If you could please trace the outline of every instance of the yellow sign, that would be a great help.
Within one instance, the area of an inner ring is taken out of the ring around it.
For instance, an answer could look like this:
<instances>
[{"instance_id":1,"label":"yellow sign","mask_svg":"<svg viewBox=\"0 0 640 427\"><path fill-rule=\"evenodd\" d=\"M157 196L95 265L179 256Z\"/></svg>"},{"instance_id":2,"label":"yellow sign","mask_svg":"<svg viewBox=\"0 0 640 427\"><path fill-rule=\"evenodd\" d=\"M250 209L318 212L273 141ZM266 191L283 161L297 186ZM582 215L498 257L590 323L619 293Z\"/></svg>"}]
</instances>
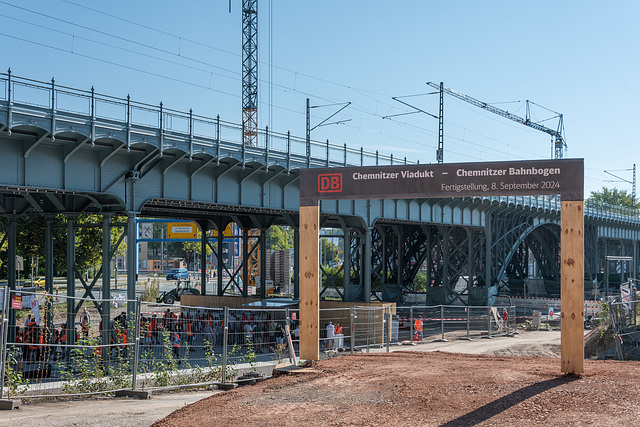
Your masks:
<instances>
[{"instance_id":1,"label":"yellow sign","mask_svg":"<svg viewBox=\"0 0 640 427\"><path fill-rule=\"evenodd\" d=\"M172 239L192 239L197 238L198 228L196 223L190 222L184 223L167 223L167 238Z\"/></svg>"},{"instance_id":2,"label":"yellow sign","mask_svg":"<svg viewBox=\"0 0 640 427\"><path fill-rule=\"evenodd\" d=\"M233 237L233 223L229 223L223 232L223 236L226 237ZM213 236L217 238L218 234L217 230L213 230Z\"/></svg>"}]
</instances>

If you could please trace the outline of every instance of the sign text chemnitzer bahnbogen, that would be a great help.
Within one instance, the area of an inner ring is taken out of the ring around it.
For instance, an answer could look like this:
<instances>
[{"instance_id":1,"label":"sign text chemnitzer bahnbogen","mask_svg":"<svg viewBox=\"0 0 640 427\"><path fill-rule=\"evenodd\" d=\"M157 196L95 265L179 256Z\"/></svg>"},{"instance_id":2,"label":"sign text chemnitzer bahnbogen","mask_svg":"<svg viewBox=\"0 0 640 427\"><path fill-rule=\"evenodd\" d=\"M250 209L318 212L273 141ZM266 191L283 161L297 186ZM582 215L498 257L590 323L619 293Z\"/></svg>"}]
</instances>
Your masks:
<instances>
[{"instance_id":1,"label":"sign text chemnitzer bahnbogen","mask_svg":"<svg viewBox=\"0 0 640 427\"><path fill-rule=\"evenodd\" d=\"M420 198L439 197L494 196L525 195L561 195L563 200L583 200L583 159L566 159L562 160L540 160L513 162L468 163L353 167L322 169L301 169L301 205L311 205L322 199Z\"/></svg>"}]
</instances>

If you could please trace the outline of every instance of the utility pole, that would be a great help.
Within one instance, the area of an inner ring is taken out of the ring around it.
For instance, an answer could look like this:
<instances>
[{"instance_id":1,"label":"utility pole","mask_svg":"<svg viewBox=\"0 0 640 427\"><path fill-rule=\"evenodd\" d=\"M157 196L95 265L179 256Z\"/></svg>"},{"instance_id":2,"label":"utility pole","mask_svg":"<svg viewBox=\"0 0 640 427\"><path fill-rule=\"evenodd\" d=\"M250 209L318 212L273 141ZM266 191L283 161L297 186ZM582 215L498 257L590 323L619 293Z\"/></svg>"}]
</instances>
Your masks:
<instances>
[{"instance_id":1,"label":"utility pole","mask_svg":"<svg viewBox=\"0 0 640 427\"><path fill-rule=\"evenodd\" d=\"M438 118L439 122L438 145L437 154L436 152L437 163L443 163L444 151L444 142L443 119L443 113L444 107L443 103L444 95L443 87L443 82L440 82L439 97L440 95L439 102L439 116Z\"/></svg>"},{"instance_id":2,"label":"utility pole","mask_svg":"<svg viewBox=\"0 0 640 427\"><path fill-rule=\"evenodd\" d=\"M439 112L439 116L435 115L417 107L405 101L401 100L401 98L405 98L436 94L437 92L403 96L399 97L392 97L392 99L414 110L414 111L384 116L381 119L388 119L394 117L402 116L419 113L425 114L439 121L438 146L436 153L436 157L437 163L443 163L444 151L443 144L444 146L443 116L443 83L440 83L440 88L439 92L440 96Z\"/></svg>"},{"instance_id":3,"label":"utility pole","mask_svg":"<svg viewBox=\"0 0 640 427\"><path fill-rule=\"evenodd\" d=\"M624 182L632 184L632 199L635 204L636 200L636 164L633 164L633 168L625 169L613 170L609 171L605 170L604 172L618 179L616 180L608 180L605 182ZM625 171L633 171L632 181L629 180L612 173L613 172L622 172Z\"/></svg>"},{"instance_id":4,"label":"utility pole","mask_svg":"<svg viewBox=\"0 0 640 427\"><path fill-rule=\"evenodd\" d=\"M340 124L351 121L351 119L341 120L335 121L337 122L326 123L328 120L335 116L350 105L352 102L342 103L337 103L324 105L314 106L310 106L310 100L308 97L306 100L306 134L305 132L306 140L307 168L309 165L311 153L310 150L310 137L311 131L321 126L326 126L334 124ZM331 107L333 106L342 106L337 111L330 115L322 121L312 128L311 127L310 112L311 108Z\"/></svg>"}]
</instances>

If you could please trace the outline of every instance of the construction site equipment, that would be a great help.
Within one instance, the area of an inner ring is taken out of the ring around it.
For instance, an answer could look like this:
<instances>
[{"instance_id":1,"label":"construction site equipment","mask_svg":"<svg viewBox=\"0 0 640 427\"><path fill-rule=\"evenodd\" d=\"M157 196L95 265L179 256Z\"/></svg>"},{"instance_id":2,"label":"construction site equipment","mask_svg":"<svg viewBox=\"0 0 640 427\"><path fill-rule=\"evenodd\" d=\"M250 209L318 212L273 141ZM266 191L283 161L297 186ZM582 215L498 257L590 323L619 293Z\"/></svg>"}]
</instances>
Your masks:
<instances>
[{"instance_id":1,"label":"construction site equipment","mask_svg":"<svg viewBox=\"0 0 640 427\"><path fill-rule=\"evenodd\" d=\"M566 144L563 134L564 132L563 115L559 113L552 111L559 118L558 125L556 130L547 127L539 123L531 122L529 104L536 104L527 100L526 103L526 118L523 118L461 93L455 91L440 84L432 82L426 84L456 98L503 117L540 131L547 133L553 137L554 153L554 158L559 159L563 159L563 150Z\"/></svg>"}]
</instances>

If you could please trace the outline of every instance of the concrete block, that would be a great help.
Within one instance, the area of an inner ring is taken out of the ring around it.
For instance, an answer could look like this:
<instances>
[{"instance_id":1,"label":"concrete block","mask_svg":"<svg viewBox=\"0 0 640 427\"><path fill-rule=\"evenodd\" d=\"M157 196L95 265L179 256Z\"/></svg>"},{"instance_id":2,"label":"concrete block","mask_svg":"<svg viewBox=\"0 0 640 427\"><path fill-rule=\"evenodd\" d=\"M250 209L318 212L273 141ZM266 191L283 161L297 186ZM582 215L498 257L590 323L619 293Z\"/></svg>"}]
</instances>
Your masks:
<instances>
[{"instance_id":1,"label":"concrete block","mask_svg":"<svg viewBox=\"0 0 640 427\"><path fill-rule=\"evenodd\" d=\"M238 385L234 383L220 383L216 384L218 389L221 390L230 390L236 388Z\"/></svg>"},{"instance_id":2,"label":"concrete block","mask_svg":"<svg viewBox=\"0 0 640 427\"><path fill-rule=\"evenodd\" d=\"M152 394L153 393L149 390L119 390L115 392L115 396L118 397L129 397L141 399L150 399Z\"/></svg>"},{"instance_id":3,"label":"concrete block","mask_svg":"<svg viewBox=\"0 0 640 427\"><path fill-rule=\"evenodd\" d=\"M21 406L21 401L16 399L15 400L7 399L1 399L0 402L0 410L10 410L17 409Z\"/></svg>"}]
</instances>

